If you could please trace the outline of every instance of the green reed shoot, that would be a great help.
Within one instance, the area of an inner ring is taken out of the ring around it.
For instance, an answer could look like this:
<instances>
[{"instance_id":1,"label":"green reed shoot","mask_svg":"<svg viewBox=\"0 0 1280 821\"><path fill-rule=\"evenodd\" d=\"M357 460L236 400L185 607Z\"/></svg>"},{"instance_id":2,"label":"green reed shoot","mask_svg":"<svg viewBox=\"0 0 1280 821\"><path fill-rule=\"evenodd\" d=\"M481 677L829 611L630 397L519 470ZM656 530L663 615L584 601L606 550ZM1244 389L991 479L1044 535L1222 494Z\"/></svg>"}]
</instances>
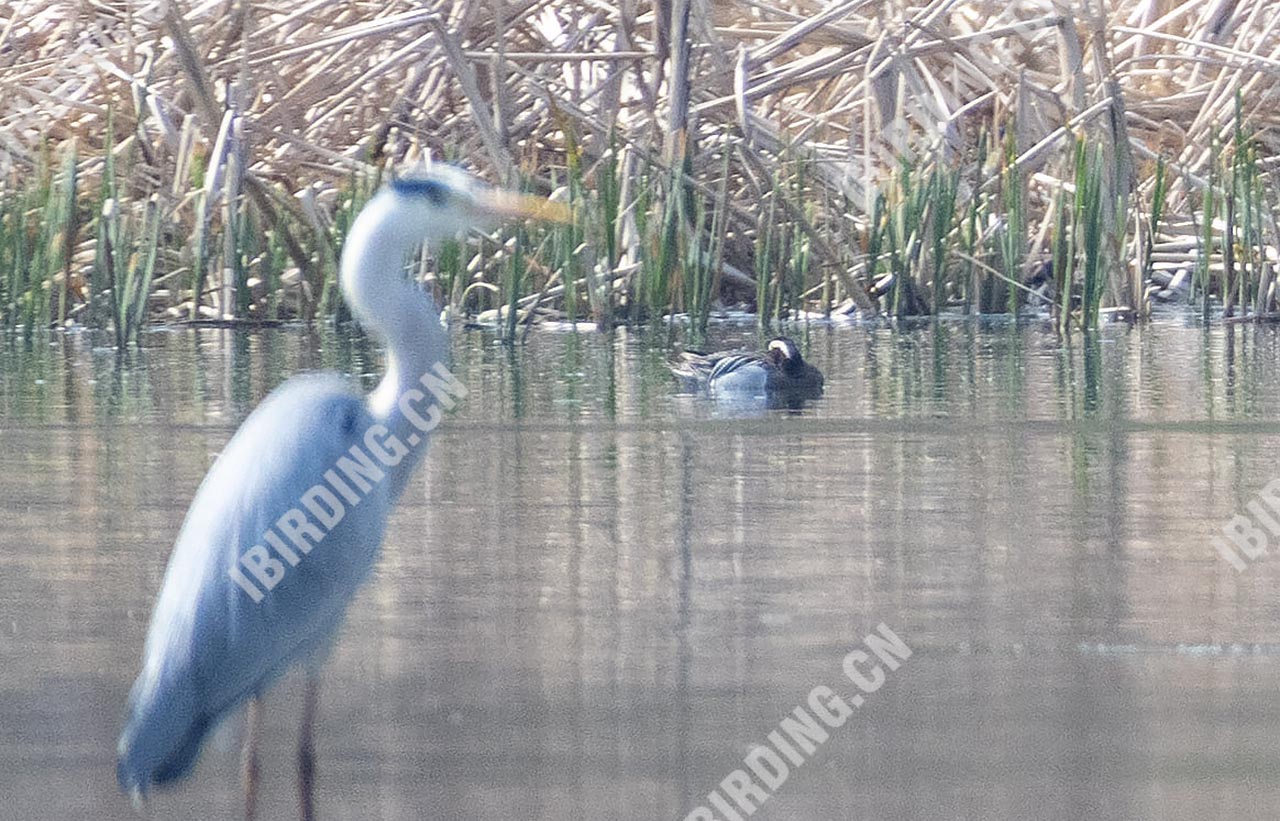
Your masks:
<instances>
[{"instance_id":1,"label":"green reed shoot","mask_svg":"<svg viewBox=\"0 0 1280 821\"><path fill-rule=\"evenodd\" d=\"M945 170L940 164L932 168L930 180L931 194L929 198L931 205L932 252L933 268L933 309L935 313L942 310L946 302L947 242L955 222L957 193L959 186L959 170Z\"/></svg>"},{"instance_id":2,"label":"green reed shoot","mask_svg":"<svg viewBox=\"0 0 1280 821\"><path fill-rule=\"evenodd\" d=\"M811 252L811 240L797 221L787 225L785 264L779 268L778 294L775 300L775 315L778 320L782 320L784 311L791 316L796 316L803 307L801 303L807 285ZM797 156L790 164L793 171L786 186L794 209L811 226L815 220L815 204L807 200L809 162L802 156Z\"/></svg>"},{"instance_id":3,"label":"green reed shoot","mask_svg":"<svg viewBox=\"0 0 1280 821\"><path fill-rule=\"evenodd\" d=\"M1214 243L1214 222L1218 212L1219 204L1216 191L1218 184L1218 163L1214 162L1209 165L1208 179L1202 195L1201 210L1203 223L1198 236L1198 251L1193 281L1193 286L1201 301L1202 321L1208 322L1210 312L1211 280L1210 262ZM1216 135L1213 141L1215 149L1220 149Z\"/></svg>"},{"instance_id":4,"label":"green reed shoot","mask_svg":"<svg viewBox=\"0 0 1280 821\"><path fill-rule=\"evenodd\" d=\"M1263 214L1267 209L1263 180L1258 165L1258 149L1253 136L1245 129L1242 100L1238 91L1236 97L1230 172L1231 180L1227 202L1228 206L1227 232L1224 238L1224 269L1229 258L1232 263L1231 267L1234 278L1234 301L1243 313L1251 307L1255 313L1265 313L1270 266L1266 262L1266 241L1263 231ZM1229 285L1224 284L1224 311L1229 301L1225 296Z\"/></svg>"},{"instance_id":5,"label":"green reed shoot","mask_svg":"<svg viewBox=\"0 0 1280 821\"><path fill-rule=\"evenodd\" d=\"M1025 189L1026 183L1023 173L1016 164L1018 153L1013 128L1008 128L1005 142L1001 183L1002 203L1005 213L1005 225L1000 237L1000 247L1003 270L1014 282L1020 282L1026 250L1027 220L1025 210ZM1006 285L1006 309L1010 315L1017 315L1019 303L1019 289L1012 285Z\"/></svg>"},{"instance_id":6,"label":"green reed shoot","mask_svg":"<svg viewBox=\"0 0 1280 821\"><path fill-rule=\"evenodd\" d=\"M142 220L142 235L128 261L127 277L128 287L126 306L128 313L125 337L136 341L145 321L147 307L154 276L162 217L161 203L158 195L153 195L146 203Z\"/></svg>"},{"instance_id":7,"label":"green reed shoot","mask_svg":"<svg viewBox=\"0 0 1280 821\"><path fill-rule=\"evenodd\" d=\"M513 241L508 243L505 249L507 253L504 269L505 274L503 288L506 299L506 309L503 324L503 339L509 344L515 343L517 336L516 332L519 320L519 302L526 275L526 267L522 248L528 234L523 227L516 227Z\"/></svg>"},{"instance_id":8,"label":"green reed shoot","mask_svg":"<svg viewBox=\"0 0 1280 821\"><path fill-rule=\"evenodd\" d=\"M712 201L705 252L695 257L698 286L695 293L695 302L691 309L693 339L700 341L705 338L713 300L720 282L729 209L727 205L730 165L732 154L730 147L726 146L723 153L719 191L716 199ZM701 198L697 225L703 225L706 218L707 202ZM701 250L703 239L700 234L694 238L695 246Z\"/></svg>"},{"instance_id":9,"label":"green reed shoot","mask_svg":"<svg viewBox=\"0 0 1280 821\"><path fill-rule=\"evenodd\" d=\"M58 291L58 305L57 322L60 327L67 321L67 301L73 286L72 270L77 231L77 213L78 161L77 142L73 139L68 145L61 172L62 184L58 205L58 217L62 224L52 242L49 281L52 290L55 271L61 269L62 283Z\"/></svg>"},{"instance_id":10,"label":"green reed shoot","mask_svg":"<svg viewBox=\"0 0 1280 821\"><path fill-rule=\"evenodd\" d=\"M195 228L191 251L192 256L191 271L191 302L189 318L194 321L200 318L200 307L202 302L209 258L210 205L211 199L201 187L195 195Z\"/></svg>"},{"instance_id":11,"label":"green reed shoot","mask_svg":"<svg viewBox=\"0 0 1280 821\"><path fill-rule=\"evenodd\" d=\"M1074 252L1070 237L1071 231L1070 214L1075 212L1072 203L1068 202L1068 195L1065 189L1059 189L1054 201L1055 221L1052 242L1051 262L1054 278L1055 292L1058 302L1055 308L1058 333L1065 333L1069 327L1071 291L1073 286L1073 274Z\"/></svg>"},{"instance_id":12,"label":"green reed shoot","mask_svg":"<svg viewBox=\"0 0 1280 821\"><path fill-rule=\"evenodd\" d=\"M1084 258L1083 278L1082 325L1085 329L1095 328L1098 324L1103 288L1102 278L1105 270L1103 259L1104 243L1101 208L1104 184L1101 149L1096 147L1092 151L1081 152L1077 165L1076 185L1077 189L1077 223L1082 229L1082 250Z\"/></svg>"},{"instance_id":13,"label":"green reed shoot","mask_svg":"<svg viewBox=\"0 0 1280 821\"><path fill-rule=\"evenodd\" d=\"M616 132L610 130L609 147L602 158L596 172L596 184L599 200L599 211L606 259L605 270L611 271L619 258L618 242L620 233L621 195L621 183Z\"/></svg>"},{"instance_id":14,"label":"green reed shoot","mask_svg":"<svg viewBox=\"0 0 1280 821\"><path fill-rule=\"evenodd\" d=\"M27 223L27 215L32 209L32 204L38 195L41 184L38 176L35 185L22 187L6 197L5 231L7 252L5 262L9 272L9 286L7 290L5 315L7 324L11 325L23 324L29 328L33 320L30 287L30 260L33 252L28 243L30 238Z\"/></svg>"},{"instance_id":15,"label":"green reed shoot","mask_svg":"<svg viewBox=\"0 0 1280 821\"><path fill-rule=\"evenodd\" d=\"M595 176L600 230L604 255L587 275L590 283L590 299L598 321L607 328L613 324L613 275L620 258L619 241L621 233L621 169L619 165L619 150L615 132L610 130L609 146L597 167Z\"/></svg>"},{"instance_id":16,"label":"green reed shoot","mask_svg":"<svg viewBox=\"0 0 1280 821\"><path fill-rule=\"evenodd\" d=\"M698 338L704 335L709 317L711 295L710 291L713 278L711 251L706 245L714 242L714 224L716 217L716 209L708 204L705 198L699 197L695 203L694 226L685 238L686 252L686 268L684 308L689 317L693 337ZM699 227L712 223L711 233L702 232ZM707 214L709 206L713 211L711 215Z\"/></svg>"},{"instance_id":17,"label":"green reed shoot","mask_svg":"<svg viewBox=\"0 0 1280 821\"><path fill-rule=\"evenodd\" d=\"M262 278L266 287L266 300L263 316L272 320L281 319L281 298L282 286L281 275L288 263L288 250L276 231L267 235Z\"/></svg>"},{"instance_id":18,"label":"green reed shoot","mask_svg":"<svg viewBox=\"0 0 1280 821\"><path fill-rule=\"evenodd\" d=\"M893 280L890 309L894 316L901 317L923 313L928 310L920 295L924 285L923 253L931 233L928 223L938 213L932 199L937 190L934 174L921 181L922 172L913 164L905 161L900 164L895 206L891 212L889 239L889 262Z\"/></svg>"},{"instance_id":19,"label":"green reed shoot","mask_svg":"<svg viewBox=\"0 0 1280 821\"><path fill-rule=\"evenodd\" d=\"M68 233L73 227L76 179L75 141L68 145L58 172L51 175L42 192L43 205L40 216L38 240L31 257L31 270L27 277L29 307L27 321L28 326L47 325L52 318L52 296L56 287L56 279L69 262L68 247ZM69 284L64 282L64 291Z\"/></svg>"},{"instance_id":20,"label":"green reed shoot","mask_svg":"<svg viewBox=\"0 0 1280 821\"><path fill-rule=\"evenodd\" d=\"M16 310L16 299L19 288L18 277L18 269L14 263L15 258L20 258L20 231L16 228L19 199L12 190L5 186L0 185L0 263L7 272L7 276L0 278L0 316L6 326L17 324L13 314Z\"/></svg>"},{"instance_id":21,"label":"green reed shoot","mask_svg":"<svg viewBox=\"0 0 1280 821\"><path fill-rule=\"evenodd\" d=\"M649 279L655 275L651 269L656 264L657 244L655 240L655 229L652 217L653 201L651 185L653 178L646 167L637 172L638 182L635 201L633 208L636 228L640 243L639 266L636 274L629 279L626 297L628 310L628 321L635 322L641 318L643 303L647 300Z\"/></svg>"},{"instance_id":22,"label":"green reed shoot","mask_svg":"<svg viewBox=\"0 0 1280 821\"><path fill-rule=\"evenodd\" d=\"M770 327L768 312L768 292L769 272L772 266L774 242L774 231L776 224L778 207L777 202L778 191L776 185L768 196L768 202L762 212L764 219L758 226L755 248L756 303L757 325L762 332Z\"/></svg>"},{"instance_id":23,"label":"green reed shoot","mask_svg":"<svg viewBox=\"0 0 1280 821\"><path fill-rule=\"evenodd\" d=\"M665 174L660 196L655 199L649 191L656 173L648 168L641 176L641 182L637 192L636 215L638 229L642 238L642 250L636 301L644 308L643 312L652 323L659 323L669 310L674 310L673 295L677 283L681 254L680 244L681 230L681 183L678 171L670 170Z\"/></svg>"},{"instance_id":24,"label":"green reed shoot","mask_svg":"<svg viewBox=\"0 0 1280 821\"><path fill-rule=\"evenodd\" d=\"M555 226L552 230L554 241L553 264L563 272L564 294L563 302L566 319L573 324L578 320L578 313L575 262L581 231L576 222L566 226ZM572 127L565 127L565 144L567 183L570 208L578 209L584 196L585 185L583 179L582 156Z\"/></svg>"},{"instance_id":25,"label":"green reed shoot","mask_svg":"<svg viewBox=\"0 0 1280 821\"><path fill-rule=\"evenodd\" d=\"M982 284L984 277L981 268L973 262L978 257L981 232L986 216L986 199L983 195L983 173L986 163L989 140L984 126L978 137L976 156L970 181L971 195L968 200L960 238L965 257L962 275L964 312L969 313L975 310L980 313L985 309L982 300Z\"/></svg>"},{"instance_id":26,"label":"green reed shoot","mask_svg":"<svg viewBox=\"0 0 1280 821\"><path fill-rule=\"evenodd\" d=\"M884 236L887 230L887 199L883 192L878 192L872 209L872 218L868 225L866 239L866 276L868 280L874 282L880 259Z\"/></svg>"},{"instance_id":27,"label":"green reed shoot","mask_svg":"<svg viewBox=\"0 0 1280 821\"><path fill-rule=\"evenodd\" d=\"M1154 250L1155 240L1158 233L1164 207L1167 190L1166 169L1163 155L1159 155L1153 182L1152 204L1145 239L1143 257L1144 268L1143 275L1144 280L1150 280L1154 267Z\"/></svg>"}]
</instances>

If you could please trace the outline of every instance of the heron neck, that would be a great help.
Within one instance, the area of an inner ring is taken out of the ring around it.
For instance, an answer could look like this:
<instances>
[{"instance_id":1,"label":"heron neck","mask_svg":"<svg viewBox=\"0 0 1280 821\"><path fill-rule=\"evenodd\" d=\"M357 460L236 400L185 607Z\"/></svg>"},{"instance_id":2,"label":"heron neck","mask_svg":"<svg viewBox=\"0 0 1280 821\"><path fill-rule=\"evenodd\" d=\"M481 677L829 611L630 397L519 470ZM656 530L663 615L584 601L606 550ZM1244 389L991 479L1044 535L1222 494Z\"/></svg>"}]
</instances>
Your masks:
<instances>
[{"instance_id":1,"label":"heron neck","mask_svg":"<svg viewBox=\"0 0 1280 821\"><path fill-rule=\"evenodd\" d=\"M419 379L438 363L448 364L449 340L433 300L422 288L399 276L407 256L422 239L398 225L390 211L393 200L383 192L375 196L358 216L344 245L342 261L342 285L344 296L356 319L386 347L386 373L368 399L369 412L403 443L418 442L399 463L387 469L397 498L425 448L424 434L410 438L417 430L400 410L400 399L407 391L420 386Z\"/></svg>"}]
</instances>

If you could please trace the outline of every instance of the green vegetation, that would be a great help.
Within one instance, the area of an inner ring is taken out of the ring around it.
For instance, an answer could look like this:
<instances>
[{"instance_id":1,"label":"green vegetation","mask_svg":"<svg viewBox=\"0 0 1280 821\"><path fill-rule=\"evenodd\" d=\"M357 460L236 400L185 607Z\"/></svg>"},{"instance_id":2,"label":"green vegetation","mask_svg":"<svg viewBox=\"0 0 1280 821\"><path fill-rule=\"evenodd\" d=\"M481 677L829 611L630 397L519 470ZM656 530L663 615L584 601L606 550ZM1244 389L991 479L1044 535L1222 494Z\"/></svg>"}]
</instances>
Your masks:
<instances>
[{"instance_id":1,"label":"green vegetation","mask_svg":"<svg viewBox=\"0 0 1280 821\"><path fill-rule=\"evenodd\" d=\"M931 7L898 2L804 18L765 6L723 6L721 18L686 27L688 0L674 3L673 21L656 20L656 41L616 39L653 8L586 11L569 1L546 7L542 23L494 18L485 6L461 29L419 4L397 3L331 19L249 7L237 18L182 16L109 22L120 46L94 56L116 70L100 74L74 105L35 92L3 144L19 147L0 179L0 318L7 329L79 324L113 329L122 348L156 322L270 322L344 317L336 286L343 236L384 173L428 152L487 170L498 182L569 200L577 217L573 226L528 225L435 248L416 268L458 316L489 324L514 341L539 318L661 324L678 315L696 340L720 309L753 310L763 331L780 321L835 315L1049 312L1062 330L1094 327L1107 316L1139 320L1159 301L1191 303L1205 316L1276 318L1277 195L1267 151L1274 126L1252 106L1269 41L1242 25L1232 28L1231 63L1205 34L1221 23L1197 8L1144 29L1127 27L1135 3L1078 22L1047 1L1022 4L1017 16L961 2L938 16ZM82 64L85 53L67 26L39 13L15 31L39 36L54 79ZM692 51L666 55L663 37L688 29ZM1157 103L1178 89L1200 91L1199 105Z\"/></svg>"}]
</instances>

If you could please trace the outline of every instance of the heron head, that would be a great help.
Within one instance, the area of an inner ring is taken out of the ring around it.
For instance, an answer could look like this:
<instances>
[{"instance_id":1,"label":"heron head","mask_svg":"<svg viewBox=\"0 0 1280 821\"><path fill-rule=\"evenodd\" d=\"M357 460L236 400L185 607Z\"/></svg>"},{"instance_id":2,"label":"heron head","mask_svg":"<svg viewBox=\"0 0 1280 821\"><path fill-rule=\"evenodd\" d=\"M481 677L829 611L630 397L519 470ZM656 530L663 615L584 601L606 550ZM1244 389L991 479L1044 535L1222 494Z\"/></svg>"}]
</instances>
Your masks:
<instances>
[{"instance_id":1,"label":"heron head","mask_svg":"<svg viewBox=\"0 0 1280 821\"><path fill-rule=\"evenodd\" d=\"M539 197L492 187L458 167L441 163L429 163L392 178L388 186L408 224L415 232L428 239L452 238L471 228L487 229L506 219L531 218L561 222L569 221L569 208L563 204Z\"/></svg>"}]
</instances>

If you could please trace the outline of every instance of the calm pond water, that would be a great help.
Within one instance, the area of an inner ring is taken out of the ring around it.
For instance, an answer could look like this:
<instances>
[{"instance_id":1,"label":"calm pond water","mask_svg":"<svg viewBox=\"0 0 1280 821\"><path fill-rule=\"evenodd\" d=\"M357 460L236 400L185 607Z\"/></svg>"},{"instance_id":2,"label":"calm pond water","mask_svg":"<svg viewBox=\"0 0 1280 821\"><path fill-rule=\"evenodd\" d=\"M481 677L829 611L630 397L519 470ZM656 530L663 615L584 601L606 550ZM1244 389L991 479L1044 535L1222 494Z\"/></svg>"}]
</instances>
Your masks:
<instances>
[{"instance_id":1,"label":"calm pond water","mask_svg":"<svg viewBox=\"0 0 1280 821\"><path fill-rule=\"evenodd\" d=\"M638 335L536 331L513 353L478 331L455 335L455 370L471 395L447 421L394 516L376 575L354 604L326 674L318 730L318 804L323 818L681 819L700 805L726 819L707 797L791 713L820 685L861 706L767 795L755 818L1189 818L1270 816L1280 804L1280 557L1262 557L1239 573L1215 553L1210 538L1280 471L1280 335L1272 328L1209 329L1167 319L1143 328L1109 327L1093 342L1060 343L1043 325L812 326L808 351L827 376L827 395L796 413L719 408L676 392L659 351ZM366 340L288 328L254 333L215 330L151 332L140 355L119 368L105 338L86 333L0 342L0 810L4 818L137 818L114 782L115 742L164 564L189 499L218 450L261 397L296 371L325 366L372 377L378 358ZM209 742L193 778L153 798L152 818L233 818L239 813L238 718ZM289 678L268 697L263 799L267 818L294 816L293 758L301 682ZM856 688L841 665L883 623L913 651L874 693ZM727 324L714 330L718 345L754 342L751 330Z\"/></svg>"}]
</instances>

